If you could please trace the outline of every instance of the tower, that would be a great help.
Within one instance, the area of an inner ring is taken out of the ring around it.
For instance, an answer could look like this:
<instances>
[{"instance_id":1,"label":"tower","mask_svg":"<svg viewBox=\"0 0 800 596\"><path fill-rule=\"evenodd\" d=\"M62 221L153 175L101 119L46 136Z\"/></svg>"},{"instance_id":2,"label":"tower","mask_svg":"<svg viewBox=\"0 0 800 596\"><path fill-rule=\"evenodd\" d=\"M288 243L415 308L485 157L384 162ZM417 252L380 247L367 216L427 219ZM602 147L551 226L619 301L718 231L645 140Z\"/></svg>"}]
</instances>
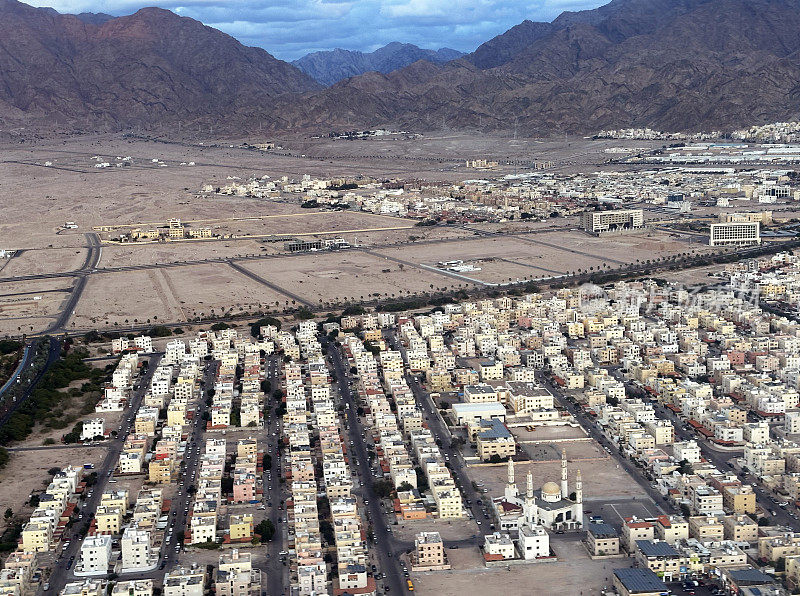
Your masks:
<instances>
[{"instance_id":1,"label":"tower","mask_svg":"<svg viewBox=\"0 0 800 596\"><path fill-rule=\"evenodd\" d=\"M518 491L515 483L514 470L513 460L509 457L508 464L508 475L507 484L505 490L505 499L508 501L514 501L518 496Z\"/></svg>"},{"instance_id":2,"label":"tower","mask_svg":"<svg viewBox=\"0 0 800 596\"><path fill-rule=\"evenodd\" d=\"M561 476L561 495L562 499L567 499L569 495L568 486L568 474L567 465L566 450L562 448Z\"/></svg>"},{"instance_id":3,"label":"tower","mask_svg":"<svg viewBox=\"0 0 800 596\"><path fill-rule=\"evenodd\" d=\"M577 522L582 523L583 521L582 487L582 482L581 473L578 469L576 477L576 495L575 510L574 517Z\"/></svg>"},{"instance_id":4,"label":"tower","mask_svg":"<svg viewBox=\"0 0 800 596\"><path fill-rule=\"evenodd\" d=\"M526 523L531 526L534 526L538 524L538 511L533 490L533 477L531 472L529 471L527 475L527 479L526 494L523 508Z\"/></svg>"}]
</instances>

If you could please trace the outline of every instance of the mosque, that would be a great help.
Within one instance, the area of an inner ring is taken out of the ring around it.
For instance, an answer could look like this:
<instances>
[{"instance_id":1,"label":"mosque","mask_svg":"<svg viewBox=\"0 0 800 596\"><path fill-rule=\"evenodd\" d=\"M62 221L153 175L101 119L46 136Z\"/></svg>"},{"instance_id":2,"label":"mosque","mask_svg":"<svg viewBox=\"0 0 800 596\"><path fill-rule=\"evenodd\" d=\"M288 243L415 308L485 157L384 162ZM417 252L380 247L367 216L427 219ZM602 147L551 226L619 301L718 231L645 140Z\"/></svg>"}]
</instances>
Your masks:
<instances>
[{"instance_id":1,"label":"mosque","mask_svg":"<svg viewBox=\"0 0 800 596\"><path fill-rule=\"evenodd\" d=\"M551 481L544 483L540 489L533 490L531 472L528 473L526 494L520 495L514 479L514 464L510 458L508 464L508 479L504 495L492 500L493 509L499 522L499 530L507 532L520 529L523 525L538 525L550 530L559 530L578 529L583 521L582 483L580 470L576 475L574 500L570 499L566 454L562 449L561 474L561 485Z\"/></svg>"}]
</instances>

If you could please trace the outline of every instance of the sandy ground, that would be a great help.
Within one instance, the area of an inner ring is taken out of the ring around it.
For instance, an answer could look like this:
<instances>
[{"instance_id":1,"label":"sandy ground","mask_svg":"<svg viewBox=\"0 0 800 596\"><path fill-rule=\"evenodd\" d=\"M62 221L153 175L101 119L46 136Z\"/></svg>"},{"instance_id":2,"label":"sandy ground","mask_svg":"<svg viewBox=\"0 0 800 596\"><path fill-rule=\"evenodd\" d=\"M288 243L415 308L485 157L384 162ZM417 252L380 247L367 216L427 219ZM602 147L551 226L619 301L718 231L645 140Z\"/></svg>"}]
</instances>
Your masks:
<instances>
[{"instance_id":1,"label":"sandy ground","mask_svg":"<svg viewBox=\"0 0 800 596\"><path fill-rule=\"evenodd\" d=\"M403 293L431 290L431 284L435 288L454 285L448 279L434 272L427 273L405 266L401 269L400 264L355 251L336 253L317 253L289 259L249 262L243 265L249 270L276 283L282 288L297 294L312 302L317 302L321 296L327 301L331 299L368 299L372 297L389 297Z\"/></svg>"},{"instance_id":2,"label":"sandy ground","mask_svg":"<svg viewBox=\"0 0 800 596\"><path fill-rule=\"evenodd\" d=\"M582 473L584 499L602 497L629 497L646 495L640 486L621 469L595 441L565 441L556 443L544 443L533 446L529 445L522 446L527 450L531 450L533 461L515 463L515 479L519 487L523 487L529 469L533 476L534 486L538 488L547 481L560 482L560 463L561 449L566 448L570 491L574 490L575 477L578 470ZM472 480L483 484L483 488L488 489L487 497L492 498L502 495L507 480L507 468L505 464L493 466L484 465L468 467L468 474Z\"/></svg>"},{"instance_id":3,"label":"sandy ground","mask_svg":"<svg viewBox=\"0 0 800 596\"><path fill-rule=\"evenodd\" d=\"M487 569L483 566L476 549L448 550L454 570L411 574L416 593L423 595L450 595L494 593L499 589L506 596L550 596L556 594L580 595L599 594L602 588L611 586L612 569L631 566L632 560L625 558L593 561L589 557L583 545L572 537L564 540L551 538L551 546L558 558L558 562L516 565L508 569L504 567Z\"/></svg>"},{"instance_id":4,"label":"sandy ground","mask_svg":"<svg viewBox=\"0 0 800 596\"><path fill-rule=\"evenodd\" d=\"M54 447L43 447L30 451L19 452L10 450L11 459L8 464L0 473L0 501L4 509L10 506L17 516L28 517L33 510L29 507L23 507L32 491L44 489L52 478L46 471L53 467L64 467L68 465L81 465L85 463L99 464L105 456L106 450L105 446L87 447L61 448ZM41 446L41 436L31 445ZM60 433L68 432L69 429L62 429Z\"/></svg>"},{"instance_id":5,"label":"sandy ground","mask_svg":"<svg viewBox=\"0 0 800 596\"><path fill-rule=\"evenodd\" d=\"M0 248L25 249L18 256L0 263L0 283L10 289L0 292L0 334L39 331L51 323L63 303L61 292L46 293L35 305L27 296L43 287L43 281L7 281L17 275L73 271L81 266L86 255L86 234L103 225L157 224L177 217L193 226L210 225L221 234L340 235L350 242L406 262L404 271L394 262L353 250L241 262L245 267L312 304L380 296L384 299L421 291L472 286L476 282L500 283L518 279L536 279L579 269L611 267L703 247L658 231L598 239L576 231L555 231L511 237L484 237L474 230L510 233L577 225L575 216L540 222L515 222L427 228L414 226L414 221L357 212L331 212L301 209L298 197L259 199L198 193L203 184L220 185L257 176L300 178L304 174L321 177L361 175L378 179L426 180L437 182L499 177L540 160L554 160L558 171L606 167L605 147L627 145L618 141L515 139L448 133L410 139L371 139L357 142L298 138L274 139L288 155L252 151L219 143L212 148L199 137L180 143L138 140L115 135L97 135L38 142L37 146L9 145L3 149L0 195L6 197L0 229ZM283 308L292 299L234 271L225 263L154 270L92 274L69 327L76 331L124 324L124 320L180 322L194 313L275 303ZM99 269L253 255L276 256L284 244L254 238L103 247ZM459 278L426 270L420 266L457 258L482 268ZM512 159L518 163L491 171L469 170L463 163L469 157ZM54 289L70 289L74 279L51 280ZM66 221L77 223L77 229L57 231ZM412 226L402 230L377 230L400 225ZM94 167L107 161L112 167Z\"/></svg>"},{"instance_id":6,"label":"sandy ground","mask_svg":"<svg viewBox=\"0 0 800 596\"><path fill-rule=\"evenodd\" d=\"M529 431L524 427L512 427L511 430L518 442L537 442L545 440L551 441L553 440L576 439L586 437L586 432L580 427L575 427L566 425L562 426L554 426L534 425L535 431Z\"/></svg>"},{"instance_id":7,"label":"sandy ground","mask_svg":"<svg viewBox=\"0 0 800 596\"><path fill-rule=\"evenodd\" d=\"M439 532L445 542L469 539L473 535L478 534L478 527L474 520L464 519L441 520L439 519L426 519L400 522L398 525L392 527L395 538L413 543L418 533L423 532Z\"/></svg>"},{"instance_id":8,"label":"sandy ground","mask_svg":"<svg viewBox=\"0 0 800 596\"><path fill-rule=\"evenodd\" d=\"M126 319L131 325L138 321L144 323L148 318L152 321L169 320L174 311L170 309L168 300L163 299L156 290L151 277L155 270L108 274L90 277L81 300L78 304L70 323L79 328L91 328L99 326L111 326L115 323L124 324Z\"/></svg>"}]
</instances>

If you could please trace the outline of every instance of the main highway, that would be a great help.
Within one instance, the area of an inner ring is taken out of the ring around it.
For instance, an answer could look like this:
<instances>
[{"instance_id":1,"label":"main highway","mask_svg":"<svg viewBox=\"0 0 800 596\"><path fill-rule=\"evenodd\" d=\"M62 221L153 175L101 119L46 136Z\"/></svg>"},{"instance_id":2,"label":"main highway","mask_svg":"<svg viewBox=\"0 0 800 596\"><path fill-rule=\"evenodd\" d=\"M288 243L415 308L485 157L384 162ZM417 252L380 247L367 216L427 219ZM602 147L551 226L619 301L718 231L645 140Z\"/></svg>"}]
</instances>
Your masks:
<instances>
[{"instance_id":1,"label":"main highway","mask_svg":"<svg viewBox=\"0 0 800 596\"><path fill-rule=\"evenodd\" d=\"M74 272L69 272L76 277L75 283L69 296L61 307L60 312L56 318L49 326L45 332L48 333L54 333L66 330L69 321L81 297L84 290L90 274L95 271L101 257L102 249L100 238L96 233L90 232L85 234L88 250L84 262L80 268ZM17 278L10 278L13 280Z\"/></svg>"}]
</instances>

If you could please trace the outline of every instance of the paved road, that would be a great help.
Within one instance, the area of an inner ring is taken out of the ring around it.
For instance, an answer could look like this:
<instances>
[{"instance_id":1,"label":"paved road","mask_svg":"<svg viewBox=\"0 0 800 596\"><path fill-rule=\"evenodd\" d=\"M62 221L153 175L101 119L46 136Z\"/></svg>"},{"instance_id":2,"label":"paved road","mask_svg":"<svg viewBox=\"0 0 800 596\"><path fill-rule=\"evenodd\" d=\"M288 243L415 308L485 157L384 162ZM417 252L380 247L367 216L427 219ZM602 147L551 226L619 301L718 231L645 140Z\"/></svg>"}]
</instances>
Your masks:
<instances>
[{"instance_id":1,"label":"paved road","mask_svg":"<svg viewBox=\"0 0 800 596\"><path fill-rule=\"evenodd\" d=\"M466 542L478 544L483 544L483 535L492 533L491 524L491 510L488 503L489 496L476 492L466 471L466 465L458 448L451 447L451 434L429 394L421 385L417 377L406 373L406 380L416 399L435 438L441 441L441 451L447 462L464 499L464 504L471 512L479 527L480 533L475 539ZM406 361L405 348L392 330L384 330L384 336L392 348L401 352Z\"/></svg>"},{"instance_id":2,"label":"paved road","mask_svg":"<svg viewBox=\"0 0 800 596\"><path fill-rule=\"evenodd\" d=\"M33 342L25 346L22 357L15 370L13 373L0 389L0 398L8 390L19 377L23 371L30 363L32 358L36 351L35 349L38 342L38 340L34 340Z\"/></svg>"},{"instance_id":3,"label":"paved road","mask_svg":"<svg viewBox=\"0 0 800 596\"><path fill-rule=\"evenodd\" d=\"M48 355L47 360L42 368L29 383L27 388L16 402L12 404L3 404L4 408L0 417L0 426L4 425L18 408L30 397L37 385L42 379L44 375L57 360L61 353L61 341L53 337L49 337ZM30 362L35 356L39 340L35 338L27 348L27 355ZM18 373L22 371L24 367L18 369Z\"/></svg>"},{"instance_id":4,"label":"paved road","mask_svg":"<svg viewBox=\"0 0 800 596\"><path fill-rule=\"evenodd\" d=\"M83 264L76 272L78 275L76 279L75 284L69 297L61 308L61 311L53 323L47 328L46 332L52 333L66 330L69 321L82 295L88 280L88 275L94 271L99 261L102 252L102 248L99 236L95 233L89 232L85 234L88 244L87 246L88 250Z\"/></svg>"},{"instance_id":5,"label":"paved road","mask_svg":"<svg viewBox=\"0 0 800 596\"><path fill-rule=\"evenodd\" d=\"M86 499L81 506L83 518L64 533L64 540L69 539L70 543L68 547L62 551L55 563L49 579L49 590L43 593L50 594L59 594L66 583L74 580L74 564L67 569L68 562L71 557L78 558L81 541L78 529L89 522L94 515L99 504L102 495L110 481L124 443L130 431L132 424L157 365L162 355L154 355L149 358L149 365L146 371L138 380L138 387L133 393L130 406L121 416L117 437L108 442L108 451L103 461L95 471L98 473L96 484L91 488L92 496Z\"/></svg>"},{"instance_id":6,"label":"paved road","mask_svg":"<svg viewBox=\"0 0 800 596\"><path fill-rule=\"evenodd\" d=\"M173 498L170 506L168 528L164 538L159 556L159 570L141 573L122 574L121 578L128 579L154 578L164 574L177 564L179 553L183 545L179 540L182 531L186 531L189 505L193 495L193 490L188 490L195 485L199 468L199 459L205 443L205 422L202 417L207 410L206 401L208 390L212 388L218 365L217 361L211 360L204 362L200 397L191 423L186 441L186 450L181 464L178 485L178 494Z\"/></svg>"},{"instance_id":7,"label":"paved road","mask_svg":"<svg viewBox=\"0 0 800 596\"><path fill-rule=\"evenodd\" d=\"M330 342L328 348L328 354L339 390L341 400L346 406L345 413L350 445L349 449L351 470L355 469L359 475L360 483L364 487L354 488L354 493L360 493L364 501L367 518L373 528L376 539L369 551L378 559L377 567L385 576L381 581L390 587L390 591L395 594L403 594L407 592L406 583L398 562L399 551L395 550L396 546L392 544L392 537L388 531L389 525L379 499L374 490L373 483L373 476L366 448L366 432L356 414L358 405L350 390L348 372L336 343Z\"/></svg>"},{"instance_id":8,"label":"paved road","mask_svg":"<svg viewBox=\"0 0 800 596\"><path fill-rule=\"evenodd\" d=\"M274 415L274 402L269 394L266 400L268 405L265 409L265 452L271 455L271 465L263 471L262 485L263 489L263 500L266 507L267 518L272 522L276 530L272 541L266 544L267 560L262 570L266 573L266 591L267 595L288 593L289 579L289 568L280 559L279 552L285 549L288 537L286 524L280 521L284 511L282 494L283 486L280 482L280 473L279 418ZM280 356L272 355L265 359L265 379L270 382L272 392L280 388L281 366Z\"/></svg>"}]
</instances>

